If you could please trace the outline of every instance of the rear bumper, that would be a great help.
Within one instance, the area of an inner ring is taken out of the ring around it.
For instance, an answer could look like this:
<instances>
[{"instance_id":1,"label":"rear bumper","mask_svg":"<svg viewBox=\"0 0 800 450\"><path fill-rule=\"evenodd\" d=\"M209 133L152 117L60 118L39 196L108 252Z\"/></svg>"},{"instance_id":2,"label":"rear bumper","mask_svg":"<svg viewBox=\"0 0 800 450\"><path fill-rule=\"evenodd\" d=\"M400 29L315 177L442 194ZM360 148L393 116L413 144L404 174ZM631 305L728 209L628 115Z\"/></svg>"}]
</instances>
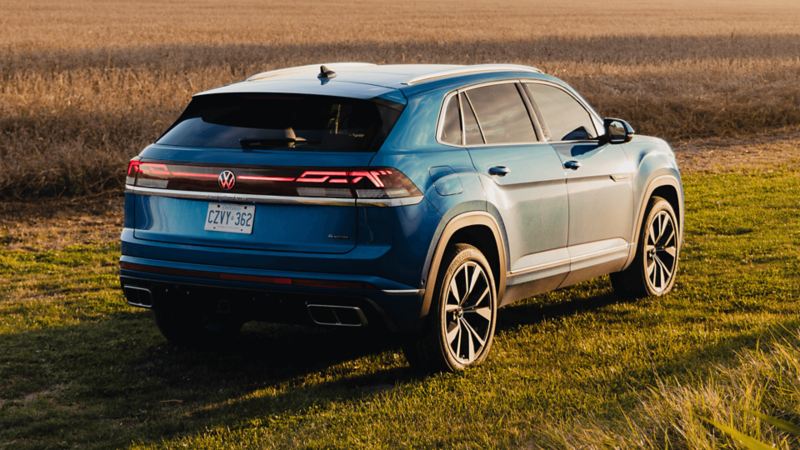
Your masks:
<instances>
[{"instance_id":1,"label":"rear bumper","mask_svg":"<svg viewBox=\"0 0 800 450\"><path fill-rule=\"evenodd\" d=\"M146 291L152 292L152 302L157 304L158 300L177 293L205 300L224 300L247 306L243 310L246 319L282 322L312 323L306 311L308 305L354 306L364 311L370 325L378 324L391 331L402 332L414 332L419 325L424 291L376 276L331 274L258 269L200 264L142 258L122 254L120 261L120 281L127 297ZM148 306L139 294L129 302L138 306Z\"/></svg>"}]
</instances>

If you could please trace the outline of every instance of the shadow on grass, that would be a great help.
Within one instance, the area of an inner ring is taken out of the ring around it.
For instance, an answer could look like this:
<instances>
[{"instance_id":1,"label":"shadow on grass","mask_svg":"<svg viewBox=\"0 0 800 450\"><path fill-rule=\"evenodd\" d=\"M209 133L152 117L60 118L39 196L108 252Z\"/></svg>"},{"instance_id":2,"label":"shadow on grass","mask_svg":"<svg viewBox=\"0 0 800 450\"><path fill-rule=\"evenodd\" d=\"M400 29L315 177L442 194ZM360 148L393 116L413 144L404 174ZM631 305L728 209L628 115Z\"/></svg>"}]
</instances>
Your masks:
<instances>
[{"instance_id":1,"label":"shadow on grass","mask_svg":"<svg viewBox=\"0 0 800 450\"><path fill-rule=\"evenodd\" d=\"M396 339L369 333L287 326L262 326L255 332L246 332L234 347L214 352L183 351L165 343L147 314L130 312L111 315L106 320L3 336L0 345L0 441L15 447L63 446L98 447L122 446L134 441L154 442L193 435L217 426L232 428L246 426L249 420L281 415L297 415L310 408L322 408L336 401L358 401L392 389L400 384L429 382L408 368ZM551 304L526 304L503 309L497 333L514 333L513 328L534 326L542 320L592 312L621 300L609 294ZM734 356L733 352L754 343L760 336L754 334L702 348L682 361L669 361L668 372L685 370L690 361Z\"/></svg>"}]
</instances>

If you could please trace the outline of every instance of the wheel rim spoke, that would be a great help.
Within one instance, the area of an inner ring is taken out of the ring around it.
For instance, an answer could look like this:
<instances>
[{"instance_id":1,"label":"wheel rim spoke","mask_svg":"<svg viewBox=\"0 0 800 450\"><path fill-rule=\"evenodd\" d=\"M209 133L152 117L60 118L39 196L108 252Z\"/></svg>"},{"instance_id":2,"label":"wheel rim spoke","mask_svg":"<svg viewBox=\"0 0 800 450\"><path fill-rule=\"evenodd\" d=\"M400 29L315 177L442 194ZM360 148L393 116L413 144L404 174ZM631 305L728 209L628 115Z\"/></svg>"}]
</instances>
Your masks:
<instances>
[{"instance_id":1,"label":"wheel rim spoke","mask_svg":"<svg viewBox=\"0 0 800 450\"><path fill-rule=\"evenodd\" d=\"M456 355L460 355L461 351L462 331L462 327L460 321L456 324L457 333L456 338L456 351L455 349Z\"/></svg>"},{"instance_id":2,"label":"wheel rim spoke","mask_svg":"<svg viewBox=\"0 0 800 450\"><path fill-rule=\"evenodd\" d=\"M674 237L674 228L671 227L669 235L664 239L662 245L665 246L669 245L672 241Z\"/></svg>"},{"instance_id":3,"label":"wheel rim spoke","mask_svg":"<svg viewBox=\"0 0 800 450\"><path fill-rule=\"evenodd\" d=\"M470 362L474 359L475 353L475 348L472 335L469 329L469 325L462 318L462 324L467 330L466 334L467 334L467 345L468 353L467 358Z\"/></svg>"},{"instance_id":4,"label":"wheel rim spoke","mask_svg":"<svg viewBox=\"0 0 800 450\"><path fill-rule=\"evenodd\" d=\"M671 271L663 261L657 256L656 255L655 259L667 276L667 278L671 277Z\"/></svg>"},{"instance_id":5,"label":"wheel rim spoke","mask_svg":"<svg viewBox=\"0 0 800 450\"><path fill-rule=\"evenodd\" d=\"M456 300L457 303L460 304L461 300L459 295L458 288L456 280L456 276L451 280L450 287L450 292Z\"/></svg>"},{"instance_id":6,"label":"wheel rim spoke","mask_svg":"<svg viewBox=\"0 0 800 450\"><path fill-rule=\"evenodd\" d=\"M452 345L453 344L455 339L460 335L460 326L454 326L448 331L446 336L448 343L448 344Z\"/></svg>"},{"instance_id":7,"label":"wheel rim spoke","mask_svg":"<svg viewBox=\"0 0 800 450\"><path fill-rule=\"evenodd\" d=\"M491 321L491 309L489 306L485 306L487 307L468 309L470 310L465 310L465 313L475 314L483 318L488 321Z\"/></svg>"},{"instance_id":8,"label":"wheel rim spoke","mask_svg":"<svg viewBox=\"0 0 800 450\"><path fill-rule=\"evenodd\" d=\"M464 272L465 290L461 298L460 303L461 305L465 302L469 295L470 291L469 286L470 286L469 273L469 266L465 266L463 272Z\"/></svg>"},{"instance_id":9,"label":"wheel rim spoke","mask_svg":"<svg viewBox=\"0 0 800 450\"><path fill-rule=\"evenodd\" d=\"M472 327L466 319L464 319L464 323L465 327L473 339L474 338L480 345L481 346L483 346L485 342L481 337L477 331Z\"/></svg>"},{"instance_id":10,"label":"wheel rim spoke","mask_svg":"<svg viewBox=\"0 0 800 450\"><path fill-rule=\"evenodd\" d=\"M466 296L464 297L468 297L472 292L479 278L483 273L482 270L480 270L476 267L473 272L473 275L470 281Z\"/></svg>"},{"instance_id":11,"label":"wheel rim spoke","mask_svg":"<svg viewBox=\"0 0 800 450\"><path fill-rule=\"evenodd\" d=\"M471 304L471 308L475 308L482 303L489 293L489 287L487 286L483 293L481 295L476 302L472 305Z\"/></svg>"}]
</instances>

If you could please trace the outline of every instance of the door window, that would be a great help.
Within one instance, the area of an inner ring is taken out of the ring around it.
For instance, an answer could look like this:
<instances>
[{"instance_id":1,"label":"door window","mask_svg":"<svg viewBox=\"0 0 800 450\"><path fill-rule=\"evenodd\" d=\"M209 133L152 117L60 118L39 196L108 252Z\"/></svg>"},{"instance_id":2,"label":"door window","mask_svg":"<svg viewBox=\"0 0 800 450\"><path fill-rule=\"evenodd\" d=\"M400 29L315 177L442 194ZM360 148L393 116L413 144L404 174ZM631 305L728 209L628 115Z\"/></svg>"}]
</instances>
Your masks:
<instances>
[{"instance_id":1,"label":"door window","mask_svg":"<svg viewBox=\"0 0 800 450\"><path fill-rule=\"evenodd\" d=\"M514 83L503 83L471 89L466 93L471 103L487 144L498 144L536 142L536 135L529 115L522 98Z\"/></svg>"},{"instance_id":2,"label":"door window","mask_svg":"<svg viewBox=\"0 0 800 450\"><path fill-rule=\"evenodd\" d=\"M530 95L541 113L542 125L546 136L552 141L568 141L594 139L597 135L594 124L588 111L573 97L561 89L541 83L526 83L525 85Z\"/></svg>"}]
</instances>

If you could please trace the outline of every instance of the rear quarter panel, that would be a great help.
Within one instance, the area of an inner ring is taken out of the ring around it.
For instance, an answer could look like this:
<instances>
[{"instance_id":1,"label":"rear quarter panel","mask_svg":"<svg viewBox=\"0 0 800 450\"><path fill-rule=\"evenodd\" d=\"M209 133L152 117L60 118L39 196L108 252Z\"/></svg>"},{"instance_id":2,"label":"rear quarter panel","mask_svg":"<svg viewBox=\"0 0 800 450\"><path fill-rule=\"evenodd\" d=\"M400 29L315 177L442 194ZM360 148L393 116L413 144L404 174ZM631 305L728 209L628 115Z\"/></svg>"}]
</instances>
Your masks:
<instances>
[{"instance_id":1,"label":"rear quarter panel","mask_svg":"<svg viewBox=\"0 0 800 450\"><path fill-rule=\"evenodd\" d=\"M406 107L392 132L372 161L373 166L394 167L401 171L423 192L427 215L408 222L401 221L394 225L398 227L393 244L402 243L402 248L396 249L402 261L423 261L420 265L414 264L423 285L426 283L435 250L447 224L457 216L470 212L487 210L485 194L471 158L466 148L445 145L437 142L436 135L439 116L444 97L454 87L446 86L439 89L428 90L408 97ZM364 208L362 212L370 217L371 227L382 222L371 219L384 212Z\"/></svg>"}]
</instances>

